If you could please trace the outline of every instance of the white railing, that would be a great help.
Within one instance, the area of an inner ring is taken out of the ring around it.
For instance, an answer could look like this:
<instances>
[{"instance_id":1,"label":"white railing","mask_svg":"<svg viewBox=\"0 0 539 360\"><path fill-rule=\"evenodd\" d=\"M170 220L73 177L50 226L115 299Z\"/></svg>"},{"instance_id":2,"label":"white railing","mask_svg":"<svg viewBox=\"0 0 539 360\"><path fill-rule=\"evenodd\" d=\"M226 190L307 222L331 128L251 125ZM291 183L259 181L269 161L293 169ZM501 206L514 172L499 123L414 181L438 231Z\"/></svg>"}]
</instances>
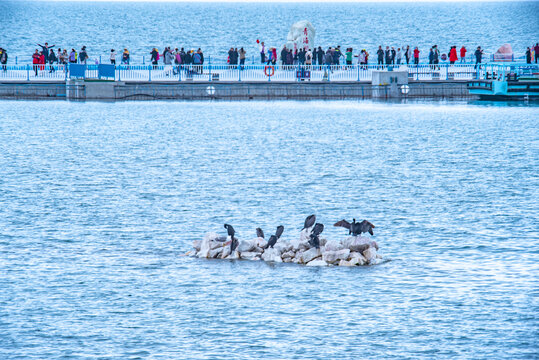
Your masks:
<instances>
[{"instance_id":1,"label":"white railing","mask_svg":"<svg viewBox=\"0 0 539 360\"><path fill-rule=\"evenodd\" d=\"M187 66L171 65L120 65L116 66L108 65L108 69L112 75L107 79L119 81L157 82L173 82L190 81L197 82L220 81L239 82L243 81L256 82L303 82L313 81L346 82L371 81L373 70L398 71L407 71L410 80L427 81L468 80L492 78L493 74L507 73L516 69L532 69L532 73L539 71L536 65L520 64L497 64L489 63L477 66L473 64L435 65L424 64L407 66L403 65L390 66L368 65L339 65L323 66L313 65L307 66L293 65L289 66L277 65L273 66L255 65L191 65ZM12 65L0 66L0 80L7 81L63 81L73 77L77 73L87 79L97 79L102 77L98 69L98 65L86 65L73 64L69 65Z\"/></svg>"}]
</instances>

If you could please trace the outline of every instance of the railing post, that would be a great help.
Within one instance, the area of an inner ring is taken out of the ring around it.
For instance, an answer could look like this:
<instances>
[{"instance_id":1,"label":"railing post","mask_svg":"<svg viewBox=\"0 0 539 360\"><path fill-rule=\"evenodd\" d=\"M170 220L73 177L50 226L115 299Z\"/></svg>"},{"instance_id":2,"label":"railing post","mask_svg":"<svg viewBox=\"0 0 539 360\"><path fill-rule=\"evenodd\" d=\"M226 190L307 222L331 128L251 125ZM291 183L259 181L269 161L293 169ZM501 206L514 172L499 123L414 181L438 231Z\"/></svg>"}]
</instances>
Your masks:
<instances>
[{"instance_id":1,"label":"railing post","mask_svg":"<svg viewBox=\"0 0 539 360\"><path fill-rule=\"evenodd\" d=\"M101 64L102 63L101 54L99 57L99 64Z\"/></svg>"},{"instance_id":2,"label":"railing post","mask_svg":"<svg viewBox=\"0 0 539 360\"><path fill-rule=\"evenodd\" d=\"M18 62L18 56L16 56L15 59L15 63L17 66Z\"/></svg>"},{"instance_id":3,"label":"railing post","mask_svg":"<svg viewBox=\"0 0 539 360\"><path fill-rule=\"evenodd\" d=\"M142 65L146 64L145 63L145 58L143 54L142 59Z\"/></svg>"},{"instance_id":4,"label":"railing post","mask_svg":"<svg viewBox=\"0 0 539 360\"><path fill-rule=\"evenodd\" d=\"M241 65L238 69L238 81L241 81Z\"/></svg>"},{"instance_id":5,"label":"railing post","mask_svg":"<svg viewBox=\"0 0 539 360\"><path fill-rule=\"evenodd\" d=\"M360 79L360 66L358 65L356 65L357 69L357 80L359 83Z\"/></svg>"},{"instance_id":6,"label":"railing post","mask_svg":"<svg viewBox=\"0 0 539 360\"><path fill-rule=\"evenodd\" d=\"M30 69L29 64L26 65L27 71L27 81L30 81L29 73Z\"/></svg>"},{"instance_id":7,"label":"railing post","mask_svg":"<svg viewBox=\"0 0 539 360\"><path fill-rule=\"evenodd\" d=\"M209 79L210 83L212 80L212 72L211 63L211 59L210 57L208 65Z\"/></svg>"},{"instance_id":8,"label":"railing post","mask_svg":"<svg viewBox=\"0 0 539 360\"><path fill-rule=\"evenodd\" d=\"M328 69L328 82L330 82L330 75L331 69L331 65L327 65Z\"/></svg>"},{"instance_id":9,"label":"railing post","mask_svg":"<svg viewBox=\"0 0 539 360\"><path fill-rule=\"evenodd\" d=\"M183 65L179 65L179 68L178 75L179 73L178 77L179 75L178 81L181 82L181 73L183 69Z\"/></svg>"},{"instance_id":10,"label":"railing post","mask_svg":"<svg viewBox=\"0 0 539 360\"><path fill-rule=\"evenodd\" d=\"M68 70L69 64L66 64L64 68L65 76L65 80L67 83L68 75Z\"/></svg>"},{"instance_id":11,"label":"railing post","mask_svg":"<svg viewBox=\"0 0 539 360\"><path fill-rule=\"evenodd\" d=\"M121 66L120 64L117 68L118 74L118 81L121 81ZM115 66L115 70L116 72L116 68Z\"/></svg>"},{"instance_id":12,"label":"railing post","mask_svg":"<svg viewBox=\"0 0 539 360\"><path fill-rule=\"evenodd\" d=\"M152 65L150 65L148 66L149 74L149 82L151 82L151 73Z\"/></svg>"}]
</instances>

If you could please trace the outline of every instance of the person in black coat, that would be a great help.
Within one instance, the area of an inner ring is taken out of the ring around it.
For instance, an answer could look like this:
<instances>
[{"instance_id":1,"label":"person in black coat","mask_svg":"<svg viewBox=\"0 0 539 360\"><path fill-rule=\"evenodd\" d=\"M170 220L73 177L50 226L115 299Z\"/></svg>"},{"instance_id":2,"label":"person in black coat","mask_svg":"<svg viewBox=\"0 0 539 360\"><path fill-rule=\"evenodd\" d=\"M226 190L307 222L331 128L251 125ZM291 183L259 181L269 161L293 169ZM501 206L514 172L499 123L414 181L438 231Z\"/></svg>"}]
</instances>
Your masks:
<instances>
[{"instance_id":1,"label":"person in black coat","mask_svg":"<svg viewBox=\"0 0 539 360\"><path fill-rule=\"evenodd\" d=\"M527 47L526 54L526 62L527 64L531 64L532 62L531 50L530 47Z\"/></svg>"},{"instance_id":2,"label":"person in black coat","mask_svg":"<svg viewBox=\"0 0 539 360\"><path fill-rule=\"evenodd\" d=\"M380 45L377 51L378 61L378 65L383 65L384 61L384 52L381 45Z\"/></svg>"},{"instance_id":3,"label":"person in black coat","mask_svg":"<svg viewBox=\"0 0 539 360\"><path fill-rule=\"evenodd\" d=\"M53 49L51 49L49 55L48 54L48 59L50 66L50 70L49 72L51 73L56 71L53 65L58 60L55 54Z\"/></svg>"},{"instance_id":4,"label":"person in black coat","mask_svg":"<svg viewBox=\"0 0 539 360\"><path fill-rule=\"evenodd\" d=\"M6 66L8 59L8 55L6 50L2 48L0 48L0 53L1 51L0 58L0 62L2 65L2 67L3 71L7 71L7 66Z\"/></svg>"},{"instance_id":5,"label":"person in black coat","mask_svg":"<svg viewBox=\"0 0 539 360\"><path fill-rule=\"evenodd\" d=\"M324 63L324 52L320 46L319 47L317 53L318 59L318 63L319 65L323 65Z\"/></svg>"}]
</instances>

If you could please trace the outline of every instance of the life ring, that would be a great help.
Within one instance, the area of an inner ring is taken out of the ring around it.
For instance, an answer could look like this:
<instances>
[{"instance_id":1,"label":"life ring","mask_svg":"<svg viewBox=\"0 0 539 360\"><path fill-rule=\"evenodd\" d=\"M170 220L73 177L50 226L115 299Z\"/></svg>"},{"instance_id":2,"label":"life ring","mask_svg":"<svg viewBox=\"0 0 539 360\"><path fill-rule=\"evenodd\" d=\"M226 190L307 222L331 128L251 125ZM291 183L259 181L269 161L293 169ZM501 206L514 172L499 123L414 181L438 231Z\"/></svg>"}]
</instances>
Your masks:
<instances>
[{"instance_id":1,"label":"life ring","mask_svg":"<svg viewBox=\"0 0 539 360\"><path fill-rule=\"evenodd\" d=\"M265 75L269 77L273 76L275 72L275 70L274 66L265 66L264 71ZM269 69L269 73L268 71Z\"/></svg>"}]
</instances>

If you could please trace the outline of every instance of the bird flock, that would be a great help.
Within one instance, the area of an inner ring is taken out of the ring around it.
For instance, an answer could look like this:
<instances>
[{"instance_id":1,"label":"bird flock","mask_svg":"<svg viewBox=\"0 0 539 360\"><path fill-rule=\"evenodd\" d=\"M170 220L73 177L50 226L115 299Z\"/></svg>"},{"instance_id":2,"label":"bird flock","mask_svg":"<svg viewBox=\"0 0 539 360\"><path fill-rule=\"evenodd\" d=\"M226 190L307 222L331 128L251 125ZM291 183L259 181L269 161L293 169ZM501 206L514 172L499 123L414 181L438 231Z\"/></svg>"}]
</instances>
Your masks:
<instances>
[{"instance_id":1,"label":"bird flock","mask_svg":"<svg viewBox=\"0 0 539 360\"><path fill-rule=\"evenodd\" d=\"M370 239L361 236L364 232L374 236L373 230L375 226L365 219L357 223L355 218L350 222L344 219L335 223L334 227L342 227L348 230L349 237L337 243L328 241L320 236L324 230L324 224L316 222L316 215L307 216L300 232L299 240L294 240L289 243L284 241L279 241L284 231L284 225L277 226L274 234L270 235L269 239L265 239L264 231L260 228L256 228L256 238L252 240L239 240L236 236L236 232L233 226L229 224L223 224L227 232L225 237L214 233L207 234L203 241L194 241L194 247L196 251L193 256L209 258L220 258L260 260L279 262L314 263L316 258L319 263L340 265L352 262L356 265L365 264L370 262L368 258L381 258L377 255L378 245Z\"/></svg>"}]
</instances>

